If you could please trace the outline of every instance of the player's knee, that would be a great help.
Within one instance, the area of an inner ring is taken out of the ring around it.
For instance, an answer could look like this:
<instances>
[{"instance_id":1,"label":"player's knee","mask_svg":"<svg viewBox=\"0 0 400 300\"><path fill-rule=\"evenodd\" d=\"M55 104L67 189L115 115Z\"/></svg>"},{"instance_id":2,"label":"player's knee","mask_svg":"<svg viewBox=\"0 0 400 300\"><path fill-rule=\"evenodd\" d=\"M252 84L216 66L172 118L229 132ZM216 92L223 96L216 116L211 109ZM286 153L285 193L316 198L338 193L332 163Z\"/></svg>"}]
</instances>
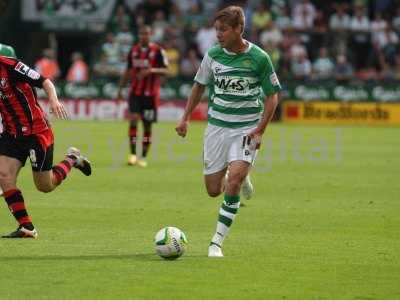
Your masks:
<instances>
[{"instance_id":1,"label":"player's knee","mask_svg":"<svg viewBox=\"0 0 400 300\"><path fill-rule=\"evenodd\" d=\"M36 184L36 186L37 190L44 193L48 193L52 191L53 189L54 191L54 186L51 184Z\"/></svg>"},{"instance_id":2,"label":"player's knee","mask_svg":"<svg viewBox=\"0 0 400 300\"><path fill-rule=\"evenodd\" d=\"M0 171L0 182L2 185L12 181L12 177L9 173L4 171Z\"/></svg>"},{"instance_id":3,"label":"player's knee","mask_svg":"<svg viewBox=\"0 0 400 300\"><path fill-rule=\"evenodd\" d=\"M220 187L207 187L207 192L209 196L215 198L213 197L218 197L222 192L222 188Z\"/></svg>"},{"instance_id":4,"label":"player's knee","mask_svg":"<svg viewBox=\"0 0 400 300\"><path fill-rule=\"evenodd\" d=\"M228 179L227 184L230 188L239 189L245 177L245 176L241 175L243 174L238 173L236 174L229 174L229 175Z\"/></svg>"}]
</instances>

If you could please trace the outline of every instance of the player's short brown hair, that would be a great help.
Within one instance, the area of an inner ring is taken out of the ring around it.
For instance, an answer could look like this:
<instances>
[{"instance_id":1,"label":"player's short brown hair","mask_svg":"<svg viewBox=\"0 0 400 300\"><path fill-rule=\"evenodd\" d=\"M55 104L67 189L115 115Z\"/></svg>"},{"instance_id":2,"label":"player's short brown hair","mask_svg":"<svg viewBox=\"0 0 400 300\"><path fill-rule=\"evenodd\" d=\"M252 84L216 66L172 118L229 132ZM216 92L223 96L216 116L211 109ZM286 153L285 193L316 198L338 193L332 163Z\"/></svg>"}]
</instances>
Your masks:
<instances>
[{"instance_id":1,"label":"player's short brown hair","mask_svg":"<svg viewBox=\"0 0 400 300\"><path fill-rule=\"evenodd\" d=\"M214 22L218 20L223 23L227 24L233 28L238 28L236 27L241 26L242 30L241 29L242 34L244 30L245 20L244 12L242 8L238 6L229 6L219 11L218 11L214 19Z\"/></svg>"}]
</instances>

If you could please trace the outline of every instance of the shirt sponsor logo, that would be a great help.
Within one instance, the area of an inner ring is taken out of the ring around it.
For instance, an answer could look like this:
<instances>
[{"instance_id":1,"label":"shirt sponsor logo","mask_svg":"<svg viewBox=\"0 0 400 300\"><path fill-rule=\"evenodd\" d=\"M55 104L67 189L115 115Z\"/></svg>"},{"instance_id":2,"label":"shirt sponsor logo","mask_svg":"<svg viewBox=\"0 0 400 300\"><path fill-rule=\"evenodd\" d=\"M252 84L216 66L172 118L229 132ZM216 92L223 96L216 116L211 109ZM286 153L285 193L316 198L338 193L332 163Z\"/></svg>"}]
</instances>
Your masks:
<instances>
[{"instance_id":1,"label":"shirt sponsor logo","mask_svg":"<svg viewBox=\"0 0 400 300\"><path fill-rule=\"evenodd\" d=\"M225 77L216 77L214 82L216 89L216 93L223 93L240 94L247 93L249 89L249 81L243 78L231 77L223 76Z\"/></svg>"},{"instance_id":2,"label":"shirt sponsor logo","mask_svg":"<svg viewBox=\"0 0 400 300\"><path fill-rule=\"evenodd\" d=\"M29 70L29 67L26 65L20 62L19 61L15 67L15 70L20 73L24 75L26 75Z\"/></svg>"},{"instance_id":3,"label":"shirt sponsor logo","mask_svg":"<svg viewBox=\"0 0 400 300\"><path fill-rule=\"evenodd\" d=\"M0 83L0 88L4 89L7 88L8 84L7 79L5 78L1 78Z\"/></svg>"},{"instance_id":4,"label":"shirt sponsor logo","mask_svg":"<svg viewBox=\"0 0 400 300\"><path fill-rule=\"evenodd\" d=\"M279 86L280 84L277 76L275 72L271 74L270 77L270 81L273 86Z\"/></svg>"},{"instance_id":5,"label":"shirt sponsor logo","mask_svg":"<svg viewBox=\"0 0 400 300\"><path fill-rule=\"evenodd\" d=\"M27 76L34 80L36 80L40 78L40 74L34 70L33 69L29 69L28 74L27 72Z\"/></svg>"}]
</instances>

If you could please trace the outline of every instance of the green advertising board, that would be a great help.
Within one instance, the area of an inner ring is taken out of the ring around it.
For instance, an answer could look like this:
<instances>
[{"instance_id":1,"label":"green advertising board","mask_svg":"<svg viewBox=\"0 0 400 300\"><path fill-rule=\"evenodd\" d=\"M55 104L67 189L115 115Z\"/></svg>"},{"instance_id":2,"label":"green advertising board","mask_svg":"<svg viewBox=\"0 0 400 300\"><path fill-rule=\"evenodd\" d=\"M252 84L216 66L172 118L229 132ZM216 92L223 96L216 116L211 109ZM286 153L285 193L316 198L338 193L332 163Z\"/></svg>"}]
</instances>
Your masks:
<instances>
[{"instance_id":1,"label":"green advertising board","mask_svg":"<svg viewBox=\"0 0 400 300\"><path fill-rule=\"evenodd\" d=\"M364 85L360 86L352 85L338 85L334 86L328 85L316 85L300 84L296 85L292 84L285 87L282 93L282 99L298 100L305 101L319 101L374 102L400 102L400 85L379 84L375 85ZM78 85L70 83L60 82L57 83L58 92L61 98L92 99L115 99L117 92L117 82L109 81L93 81L86 85ZM166 100L185 100L190 92L193 81L186 79L168 79L162 84L161 93L161 99ZM126 97L129 88L125 88L124 92ZM39 95L44 97L44 94Z\"/></svg>"}]
</instances>

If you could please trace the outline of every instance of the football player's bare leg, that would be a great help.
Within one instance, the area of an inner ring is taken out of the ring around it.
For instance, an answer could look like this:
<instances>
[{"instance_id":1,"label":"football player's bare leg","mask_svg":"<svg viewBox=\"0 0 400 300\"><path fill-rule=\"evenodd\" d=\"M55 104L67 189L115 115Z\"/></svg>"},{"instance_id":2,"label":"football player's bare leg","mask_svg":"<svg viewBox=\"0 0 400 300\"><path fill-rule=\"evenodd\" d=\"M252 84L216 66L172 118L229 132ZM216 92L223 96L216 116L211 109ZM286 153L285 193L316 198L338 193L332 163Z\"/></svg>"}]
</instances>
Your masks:
<instances>
[{"instance_id":1,"label":"football player's bare leg","mask_svg":"<svg viewBox=\"0 0 400 300\"><path fill-rule=\"evenodd\" d=\"M1 155L0 156L0 186L3 191L4 192L12 189L16 189L17 176L22 166L22 163L18 160L17 159Z\"/></svg>"},{"instance_id":2,"label":"football player's bare leg","mask_svg":"<svg viewBox=\"0 0 400 300\"><path fill-rule=\"evenodd\" d=\"M36 188L40 191L46 193L53 191L61 182L62 181L57 180L57 179L52 170L48 171L43 171L37 172L39 171L33 171L33 177Z\"/></svg>"},{"instance_id":3,"label":"football player's bare leg","mask_svg":"<svg viewBox=\"0 0 400 300\"><path fill-rule=\"evenodd\" d=\"M251 166L248 162L242 161L234 161L230 163L229 168L229 173L226 184L225 189L225 193L229 195L239 195L241 187L241 186L247 175L250 172Z\"/></svg>"},{"instance_id":4,"label":"football player's bare leg","mask_svg":"<svg viewBox=\"0 0 400 300\"><path fill-rule=\"evenodd\" d=\"M215 173L206 175L204 176L204 180L208 195L211 197L217 197L223 193L225 188L225 177L227 169L228 168L224 168L224 169Z\"/></svg>"}]
</instances>

